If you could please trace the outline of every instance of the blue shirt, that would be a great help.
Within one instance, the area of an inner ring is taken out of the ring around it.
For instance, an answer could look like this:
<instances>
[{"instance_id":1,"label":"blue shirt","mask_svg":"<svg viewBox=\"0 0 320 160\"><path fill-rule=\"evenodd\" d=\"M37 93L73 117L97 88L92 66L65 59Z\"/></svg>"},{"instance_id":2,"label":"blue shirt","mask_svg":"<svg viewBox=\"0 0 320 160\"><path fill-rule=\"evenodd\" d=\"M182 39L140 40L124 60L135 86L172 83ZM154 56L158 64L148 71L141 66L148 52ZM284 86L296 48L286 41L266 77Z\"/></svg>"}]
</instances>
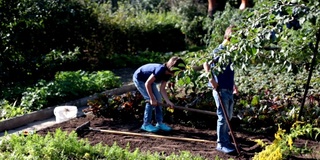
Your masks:
<instances>
[{"instance_id":1,"label":"blue shirt","mask_svg":"<svg viewBox=\"0 0 320 160\"><path fill-rule=\"evenodd\" d=\"M216 79L219 85L219 89L224 89L233 90L234 84L234 71L232 67L231 66L232 64L231 59L228 64L225 66L219 66L225 68L224 70L217 75L216 76L213 72L212 74L216 77ZM214 63L219 62L218 61L220 57L216 54L225 49L225 48L221 43L219 46L212 51L210 55L213 57L214 61L215 62L209 67L213 68L215 66ZM211 83L209 83L209 86L211 86Z\"/></svg>"},{"instance_id":2,"label":"blue shirt","mask_svg":"<svg viewBox=\"0 0 320 160\"><path fill-rule=\"evenodd\" d=\"M162 81L168 81L171 77L171 75L165 74L167 68L164 64L150 63L151 64L146 64L140 67L134 72L133 77L139 81L141 81L146 82L148 78L149 78L151 74L154 74L155 78L156 78L155 83L159 83Z\"/></svg>"}]
</instances>

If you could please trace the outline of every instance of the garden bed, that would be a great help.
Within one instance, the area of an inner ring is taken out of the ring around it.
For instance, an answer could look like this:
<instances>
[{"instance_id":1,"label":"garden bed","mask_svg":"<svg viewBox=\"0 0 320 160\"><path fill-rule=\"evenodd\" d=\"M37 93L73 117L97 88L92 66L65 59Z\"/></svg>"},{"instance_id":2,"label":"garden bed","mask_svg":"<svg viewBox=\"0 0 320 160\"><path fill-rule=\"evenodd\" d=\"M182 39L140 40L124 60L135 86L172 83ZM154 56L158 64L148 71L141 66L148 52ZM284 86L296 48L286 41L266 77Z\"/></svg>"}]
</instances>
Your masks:
<instances>
[{"instance_id":1,"label":"garden bed","mask_svg":"<svg viewBox=\"0 0 320 160\"><path fill-rule=\"evenodd\" d=\"M233 158L234 159L251 159L255 153L259 152L263 149L253 141L255 139L262 139L269 142L273 141L273 132L268 135L264 135L244 133L236 130L234 132L237 142L241 149L241 155L234 154L230 155L224 154L215 150L216 144L215 142L216 136L215 124L216 122L215 118L211 116L212 120L208 123L213 125L205 127L203 126L189 126L188 124L172 123L168 123L173 129L173 131L166 133L161 132L156 135L175 137L184 139L188 138L192 140L175 140L163 138L159 138L140 136L136 136L121 134L114 134L96 131L89 131L79 132L78 136L89 140L92 145L100 143L111 146L116 143L119 147L126 148L129 146L130 151L135 151L138 147L141 152L163 153L164 155L177 154L182 151L188 151L195 155L199 155L208 159L213 159L217 156L223 159ZM150 134L140 130L141 123L141 119L133 119L122 121L111 118L82 116L62 123L57 124L39 131L37 133L41 135L45 135L49 132L54 132L57 128L61 128L64 131L71 132L76 130L76 128L89 121L91 122L90 127L100 129L143 134ZM313 154L301 155L294 157L294 159L312 159L320 158L320 146L319 142L300 139L295 141L295 146L301 146L308 145L310 149L314 149ZM235 126L240 122L236 120L232 120L232 125ZM194 139L206 140L204 142L192 141Z\"/></svg>"},{"instance_id":2,"label":"garden bed","mask_svg":"<svg viewBox=\"0 0 320 160\"><path fill-rule=\"evenodd\" d=\"M141 101L141 97L136 95L133 91L133 93L126 93L120 96L121 100L116 96L109 97L113 103L108 105L110 110L107 110L108 115L98 117L82 116L38 131L38 134L43 135L54 131L59 128L64 131L71 132L76 130L76 128L90 121L90 127L97 129L109 130L117 132L117 134L94 131L79 132L79 138L88 139L92 145L100 143L110 146L116 144L123 148L129 148L130 151L135 151L138 147L141 152L162 153L164 156L172 154L178 154L182 151L188 151L195 155L199 155L208 159L214 159L218 157L222 159L252 159L255 153L261 152L263 148L256 144L253 140L260 139L266 142L271 143L274 139L274 135L275 131L266 129L264 133L251 131L244 127L245 122L237 118L233 118L231 123L236 139L241 151L241 156L236 153L229 155L216 151L216 116L200 114L201 113L188 112L180 110L176 110L172 113L166 111L164 115L164 119L167 124L173 128L173 131L167 133L161 132L154 134L143 132L140 128L142 121L142 117L144 105ZM309 149L313 150L313 154L305 154L293 156L289 159L320 159L320 142L304 139L296 139L294 145L298 147L307 145ZM122 73L128 70L122 70L115 73L121 77L125 85L131 83L132 72ZM99 103L96 101L91 101L91 105L95 106L106 105L106 97L96 99ZM125 107L123 99L130 99L134 104ZM141 136L137 136L122 134L119 133L126 132L137 134L141 134ZM214 111L214 106L201 107ZM261 123L260 127L254 126L263 131L264 126ZM158 138L146 136L145 135L159 135ZM164 136L176 138L176 140L165 138L161 137ZM111 106L120 106L112 109ZM105 113L102 109L101 113Z\"/></svg>"}]
</instances>

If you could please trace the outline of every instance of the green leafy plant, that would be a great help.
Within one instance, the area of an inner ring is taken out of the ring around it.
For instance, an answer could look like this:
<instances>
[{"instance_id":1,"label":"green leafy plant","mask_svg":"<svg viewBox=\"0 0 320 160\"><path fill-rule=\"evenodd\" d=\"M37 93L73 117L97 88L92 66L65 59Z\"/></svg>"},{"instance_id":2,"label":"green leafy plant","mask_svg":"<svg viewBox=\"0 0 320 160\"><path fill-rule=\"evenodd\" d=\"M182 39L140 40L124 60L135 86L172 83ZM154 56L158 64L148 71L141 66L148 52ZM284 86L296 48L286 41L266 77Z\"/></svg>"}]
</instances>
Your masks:
<instances>
[{"instance_id":1,"label":"green leafy plant","mask_svg":"<svg viewBox=\"0 0 320 160\"><path fill-rule=\"evenodd\" d=\"M21 101L20 106L32 111L41 109L47 107L50 105L54 105L86 96L93 94L97 92L101 92L107 89L114 88L120 86L120 78L114 75L111 71L107 71L87 72L78 70L74 72L70 71L61 72L57 73L54 81L50 82L45 81L41 80L33 87L28 88L23 94Z\"/></svg>"},{"instance_id":2,"label":"green leafy plant","mask_svg":"<svg viewBox=\"0 0 320 160\"><path fill-rule=\"evenodd\" d=\"M141 153L138 149L132 152L130 152L128 148L121 148L115 143L111 146L106 146L100 143L95 145L91 145L89 141L85 139L79 139L76 133L73 131L69 133L61 130L62 129L56 129L55 133L49 133L45 136L41 136L36 133L32 134L22 135L14 134L7 138L1 139L0 148L0 159L6 159L10 160L21 159L128 159L132 160L153 159L163 159L162 155L158 153L150 154L152 153ZM200 157L192 155L189 151L185 151L178 155L172 154L165 159L184 159L199 160L204 159Z\"/></svg>"},{"instance_id":3,"label":"green leafy plant","mask_svg":"<svg viewBox=\"0 0 320 160\"><path fill-rule=\"evenodd\" d=\"M23 115L27 113L29 113L29 111L25 108L17 106L16 107L16 103L12 104L8 104L10 103L6 100L1 100L0 103L0 119L2 120L14 117L21 115Z\"/></svg>"},{"instance_id":4,"label":"green leafy plant","mask_svg":"<svg viewBox=\"0 0 320 160\"><path fill-rule=\"evenodd\" d=\"M244 116L244 120L249 122L252 124L259 124L262 126L270 126L269 124L272 120L272 124L280 124L282 128L287 129L295 122L299 112L299 106L301 103L301 96L303 93L303 87L304 79L308 74L306 71L302 72L298 75L294 76L292 72L286 72L280 73L278 68L260 65L247 68L247 70L239 70L236 74L236 81L240 91L238 102L236 102L235 112L241 112ZM303 117L304 121L318 126L319 112L318 107L309 107L312 106L319 106L319 96L316 92L317 84L315 80L318 79L318 72L317 70L310 84L310 95L311 97L307 99L304 109L305 109L305 114Z\"/></svg>"},{"instance_id":5,"label":"green leafy plant","mask_svg":"<svg viewBox=\"0 0 320 160\"><path fill-rule=\"evenodd\" d=\"M256 140L257 143L265 148L262 152L257 153L253 158L255 160L266 159L270 159L277 160L286 159L289 155L298 154L302 152L304 152L308 150L302 146L297 147L293 144L295 139L303 137L303 136L310 137L317 139L320 133L320 128L315 128L310 124L306 124L302 122L295 122L292 126L289 133L279 127L277 133L275 133L275 140L271 143L273 144L267 144L265 143L261 140Z\"/></svg>"}]
</instances>

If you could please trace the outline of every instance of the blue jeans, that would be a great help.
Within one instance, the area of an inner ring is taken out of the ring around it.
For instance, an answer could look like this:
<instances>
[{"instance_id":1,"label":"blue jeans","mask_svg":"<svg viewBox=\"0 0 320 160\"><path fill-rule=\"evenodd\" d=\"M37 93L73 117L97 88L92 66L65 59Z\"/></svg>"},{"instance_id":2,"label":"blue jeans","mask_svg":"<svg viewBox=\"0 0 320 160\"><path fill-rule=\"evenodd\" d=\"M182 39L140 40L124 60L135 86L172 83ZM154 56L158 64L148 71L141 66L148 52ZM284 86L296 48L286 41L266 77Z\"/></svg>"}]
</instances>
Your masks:
<instances>
[{"instance_id":1,"label":"blue jeans","mask_svg":"<svg viewBox=\"0 0 320 160\"><path fill-rule=\"evenodd\" d=\"M162 106L151 106L150 103L146 103L144 114L143 123L143 125L146 125L151 124L152 118L153 109L155 109L155 118L157 123L161 124L163 121L163 119ZM145 100L150 100L150 98L148 94L145 86L145 82L141 81L136 80L138 79L133 78L133 81L136 87L140 93L141 93ZM152 90L158 102L162 102L162 97L157 87L157 85L158 84L154 83L152 85Z\"/></svg>"},{"instance_id":2,"label":"blue jeans","mask_svg":"<svg viewBox=\"0 0 320 160\"><path fill-rule=\"evenodd\" d=\"M218 93L216 90L213 90L213 96L215 100L215 103L217 107L217 114L218 118L217 123L217 143L224 144L228 144L230 143L229 132L229 128L225 117L223 111L222 107L219 100ZM233 115L233 108L234 104L233 95L233 91L231 90L222 89L219 91L221 96L221 100L226 111L228 116L229 120L230 121Z\"/></svg>"}]
</instances>

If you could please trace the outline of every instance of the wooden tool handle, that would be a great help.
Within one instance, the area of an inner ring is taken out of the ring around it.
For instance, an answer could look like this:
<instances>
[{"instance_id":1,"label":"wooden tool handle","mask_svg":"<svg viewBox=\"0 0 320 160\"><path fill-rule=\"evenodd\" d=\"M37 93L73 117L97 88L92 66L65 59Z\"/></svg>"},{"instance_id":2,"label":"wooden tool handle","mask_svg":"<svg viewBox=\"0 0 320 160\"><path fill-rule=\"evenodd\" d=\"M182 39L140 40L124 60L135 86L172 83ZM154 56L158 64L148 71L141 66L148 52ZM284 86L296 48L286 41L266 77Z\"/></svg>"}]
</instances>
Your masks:
<instances>
[{"instance_id":1,"label":"wooden tool handle","mask_svg":"<svg viewBox=\"0 0 320 160\"><path fill-rule=\"evenodd\" d=\"M213 115L215 116L218 115L214 112L203 110L202 110L191 108L180 106L174 106L174 108L181 110L185 110L195 112L209 115Z\"/></svg>"},{"instance_id":2,"label":"wooden tool handle","mask_svg":"<svg viewBox=\"0 0 320 160\"><path fill-rule=\"evenodd\" d=\"M238 146L238 144L236 140L232 129L230 123L229 118L224 105L222 101L221 96L219 92L217 92L218 94L218 98L223 111L223 113L225 117L225 119L229 128L231 136L233 140L236 150L239 156L241 154L240 150Z\"/></svg>"},{"instance_id":3,"label":"wooden tool handle","mask_svg":"<svg viewBox=\"0 0 320 160\"><path fill-rule=\"evenodd\" d=\"M188 138L179 137L165 136L161 135L147 134L140 133L126 132L122 131L110 130L100 129L90 128L90 130L95 131L108 133L113 134L119 134L123 135L138 136L146 137L157 138L161 138L174 140L185 141L199 142L210 143L217 143L214 141L200 139Z\"/></svg>"},{"instance_id":4,"label":"wooden tool handle","mask_svg":"<svg viewBox=\"0 0 320 160\"><path fill-rule=\"evenodd\" d=\"M213 115L215 116L218 115L214 112L203 110L202 110L191 108L181 106L177 106L175 105L174 107L175 109L184 110L195 112L209 115ZM157 102L158 104L159 105L167 107L170 107L168 106L170 105L166 104L160 102ZM145 101L148 103L149 103L149 101Z\"/></svg>"}]
</instances>

